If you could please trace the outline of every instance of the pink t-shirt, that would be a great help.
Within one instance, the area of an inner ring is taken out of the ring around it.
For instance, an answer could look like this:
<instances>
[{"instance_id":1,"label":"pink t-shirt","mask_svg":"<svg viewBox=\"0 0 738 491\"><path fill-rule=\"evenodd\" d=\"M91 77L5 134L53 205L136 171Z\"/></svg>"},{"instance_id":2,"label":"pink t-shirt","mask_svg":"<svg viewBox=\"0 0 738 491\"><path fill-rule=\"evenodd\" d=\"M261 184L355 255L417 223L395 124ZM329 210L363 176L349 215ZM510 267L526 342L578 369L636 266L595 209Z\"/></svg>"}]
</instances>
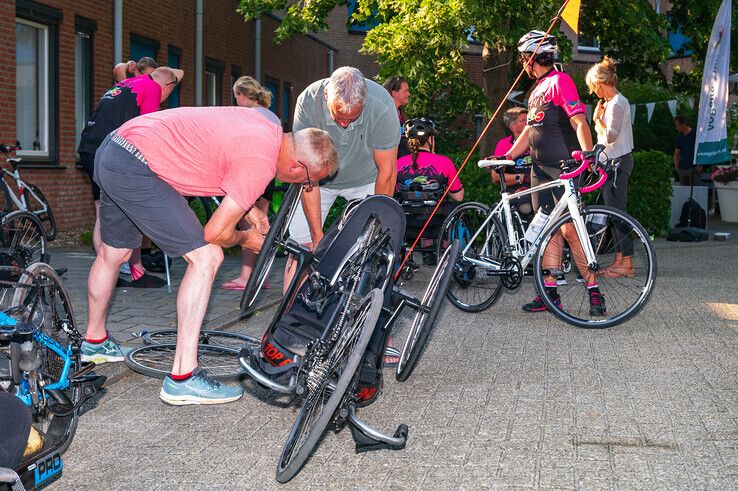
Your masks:
<instances>
[{"instance_id":1,"label":"pink t-shirt","mask_svg":"<svg viewBox=\"0 0 738 491\"><path fill-rule=\"evenodd\" d=\"M141 115L147 114L158 110L161 100L162 88L158 83L154 81L150 75L142 75L140 76L124 80L117 85L120 86L125 86L130 88L131 92L135 94L137 103Z\"/></svg>"},{"instance_id":2,"label":"pink t-shirt","mask_svg":"<svg viewBox=\"0 0 738 491\"><path fill-rule=\"evenodd\" d=\"M493 155L496 156L505 156L512 147L514 143L514 139L512 135L501 139L500 139L496 145Z\"/></svg>"},{"instance_id":3,"label":"pink t-shirt","mask_svg":"<svg viewBox=\"0 0 738 491\"><path fill-rule=\"evenodd\" d=\"M230 196L245 210L250 209L276 175L276 167L283 134L281 126L271 121L257 110L232 105L231 107L185 107L161 111L132 119L119 128L116 132L135 146L148 161L150 169L182 195L189 196Z\"/></svg>"},{"instance_id":4,"label":"pink t-shirt","mask_svg":"<svg viewBox=\"0 0 738 491\"><path fill-rule=\"evenodd\" d=\"M398 173L403 173L421 175L425 175L432 173L445 176L450 184L453 179L458 173L451 159L445 156L423 151L418 153L417 161L418 169L413 171L412 166L412 155L405 155L397 160ZM463 186L459 177L453 184L449 192L457 192L461 190Z\"/></svg>"}]
</instances>

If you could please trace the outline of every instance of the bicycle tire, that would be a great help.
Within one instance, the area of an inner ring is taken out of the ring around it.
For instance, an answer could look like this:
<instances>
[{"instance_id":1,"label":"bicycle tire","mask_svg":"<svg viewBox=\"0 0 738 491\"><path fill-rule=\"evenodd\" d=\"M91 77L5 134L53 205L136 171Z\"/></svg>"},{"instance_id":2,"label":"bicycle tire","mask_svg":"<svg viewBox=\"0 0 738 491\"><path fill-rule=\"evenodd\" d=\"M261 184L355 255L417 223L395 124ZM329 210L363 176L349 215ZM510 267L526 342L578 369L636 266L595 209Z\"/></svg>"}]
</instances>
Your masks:
<instances>
[{"instance_id":1,"label":"bicycle tire","mask_svg":"<svg viewBox=\"0 0 738 491\"><path fill-rule=\"evenodd\" d=\"M260 339L243 334L212 330L201 330L200 332L198 344L204 345L224 347L234 349L239 349L246 345L255 346L259 346L261 343ZM146 345L171 344L176 344L177 329L160 329L152 331L146 331L140 336Z\"/></svg>"},{"instance_id":2,"label":"bicycle tire","mask_svg":"<svg viewBox=\"0 0 738 491\"><path fill-rule=\"evenodd\" d=\"M545 249L556 232L572 218L568 213L557 220L543 236L535 262L534 275L537 289L548 310L565 322L581 328L608 328L622 323L633 317L646 305L654 288L656 276L656 257L647 232L637 221L625 212L606 206L587 206L581 211L599 266L609 264L609 256L614 253L614 247L602 247L601 242L607 231L618 227L621 231L626 230L633 240L634 254L632 259L635 265L636 275L631 278L608 278L598 275L597 281L601 292L605 297L606 313L604 317L589 315L589 303L585 287L572 280L563 283L559 282L557 289L560 300L559 305L545 287L544 279L548 270L543 267ZM576 255L572 249L573 271L579 268Z\"/></svg>"},{"instance_id":3,"label":"bicycle tire","mask_svg":"<svg viewBox=\"0 0 738 491\"><path fill-rule=\"evenodd\" d=\"M34 263L43 261L46 251L46 234L38 217L32 213L22 210L17 210L1 217L0 224L2 231L1 241L6 252L21 262L18 266L22 269Z\"/></svg>"},{"instance_id":4,"label":"bicycle tire","mask_svg":"<svg viewBox=\"0 0 738 491\"><path fill-rule=\"evenodd\" d=\"M285 483L292 479L303 467L321 439L348 390L356 383L358 368L374 330L382 309L383 295L381 289L374 289L365 296L353 319L350 330L344 329L332 349L330 359L337 351L346 352L344 367L337 366L342 362L341 357L335 360L335 365L325 367L327 373L332 376L339 370L335 387L332 391L324 380L317 390L308 389L301 408L283 449L276 470L276 480L281 483ZM309 420L314 413L316 404L327 396L327 400L313 424ZM312 424L305 431L301 431L305 423ZM295 449L297 443L301 444Z\"/></svg>"},{"instance_id":5,"label":"bicycle tire","mask_svg":"<svg viewBox=\"0 0 738 491\"><path fill-rule=\"evenodd\" d=\"M396 372L396 379L400 382L406 381L413 372L419 360L430 337L444 299L454 268L459 252L459 240L454 240L441 257L430 280L425 293L421 301L421 308L416 313L405 344L402 351ZM427 308L427 312L422 311Z\"/></svg>"},{"instance_id":6,"label":"bicycle tire","mask_svg":"<svg viewBox=\"0 0 738 491\"><path fill-rule=\"evenodd\" d=\"M53 241L57 234L57 230L55 218L51 206L49 202L39 188L32 184L28 184L26 189L23 191L26 203L27 210L37 216L42 223L48 222L48 226L44 226L47 241ZM36 195L38 199L34 198L32 193ZM42 211L45 206L46 210Z\"/></svg>"},{"instance_id":7,"label":"bicycle tire","mask_svg":"<svg viewBox=\"0 0 738 491\"><path fill-rule=\"evenodd\" d=\"M153 344L137 348L127 353L125 357L125 363L132 370L146 376L162 379L171 372L176 346L173 342L165 344ZM228 380L241 378L245 373L239 362L239 350L225 347L209 345L198 345L198 366L212 378L216 380Z\"/></svg>"},{"instance_id":8,"label":"bicycle tire","mask_svg":"<svg viewBox=\"0 0 738 491\"><path fill-rule=\"evenodd\" d=\"M16 288L13 300L13 306L23 306L29 291L35 288L42 288L44 293L41 299L41 305L49 308L50 312L43 312L41 327L41 332L54 340L64 347L68 346L72 341L69 336L60 326L60 321L64 319L70 322L70 328L77 332L76 322L71 301L60 278L50 265L43 263L35 263L30 265L22 275ZM45 415L49 420L43 431L46 436L42 451L57 447L62 454L70 445L78 424L78 408L65 416L57 416L49 412ZM62 373L63 361L53 350L44 349L44 368L49 380L58 381ZM70 385L64 392L74 405L78 404L82 396L82 390L80 385ZM67 376L70 380L80 369L81 365L79 350L73 350L71 366ZM35 310L39 303L35 302L26 306L22 321L37 320ZM49 285L40 287L35 285L43 281L48 281Z\"/></svg>"},{"instance_id":9,"label":"bicycle tire","mask_svg":"<svg viewBox=\"0 0 738 491\"><path fill-rule=\"evenodd\" d=\"M465 259L464 252L465 247L476 231L490 213L490 208L481 203L472 202L456 207L449 215L444 222L438 242L437 257L441 257L444 243L449 243L455 239L460 241L460 253L454 267L454 272L448 288L446 294L453 305L463 311L473 313L481 312L491 307L498 298L502 289L501 277L488 274L482 269ZM475 256L480 253L475 249L492 250L486 257L498 260L502 252L502 244L506 236L497 218L493 217L487 226L488 230L479 235L469 249ZM476 300L465 297L477 296ZM466 291L473 295L465 295Z\"/></svg>"},{"instance_id":10,"label":"bicycle tire","mask_svg":"<svg viewBox=\"0 0 738 491\"><path fill-rule=\"evenodd\" d=\"M258 255L242 296L240 306L244 314L251 312L256 308L255 302L270 271L280 246L287 232L291 220L299 203L302 186L298 184L292 184L286 192L280 209L264 240L261 250Z\"/></svg>"}]
</instances>

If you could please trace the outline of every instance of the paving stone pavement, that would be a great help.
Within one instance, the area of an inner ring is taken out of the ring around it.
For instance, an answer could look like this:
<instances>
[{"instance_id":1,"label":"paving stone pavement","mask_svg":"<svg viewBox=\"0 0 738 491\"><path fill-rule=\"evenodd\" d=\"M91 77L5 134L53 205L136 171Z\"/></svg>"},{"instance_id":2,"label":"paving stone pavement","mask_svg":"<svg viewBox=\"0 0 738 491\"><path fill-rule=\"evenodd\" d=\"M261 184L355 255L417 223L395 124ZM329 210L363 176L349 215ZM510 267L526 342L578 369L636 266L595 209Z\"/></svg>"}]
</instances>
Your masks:
<instances>
[{"instance_id":1,"label":"paving stone pavement","mask_svg":"<svg viewBox=\"0 0 738 491\"><path fill-rule=\"evenodd\" d=\"M466 314L446 304L418 369L406 383L397 383L387 370L383 394L375 405L360 411L363 419L390 433L402 422L411 428L406 449L354 454L349 431L328 435L299 475L287 485L277 485L274 479L276 461L299 408L286 399L273 396L249 380L242 382L248 393L238 402L221 406L167 407L158 400L160 381L117 368L122 374L82 415L74 441L64 457L64 476L50 489L406 489L553 488L562 489L738 489L738 290L735 286L738 239L722 243L678 244L656 241L659 268L656 290L646 309L629 323L606 330L580 330L544 314L524 314L518 307L531 297L533 286L528 279L516 293L506 293L490 310L478 315ZM140 327L173 325L173 296L160 291L117 291L111 326L121 336ZM64 278L72 293L80 324L84 326L85 280L91 258L89 254L56 251L52 262L71 268ZM208 319L213 326L238 305L238 293L215 291ZM229 328L261 337L271 318L273 308ZM238 264L229 258L217 281L228 279ZM180 278L182 267L175 265L174 276Z\"/></svg>"}]
</instances>

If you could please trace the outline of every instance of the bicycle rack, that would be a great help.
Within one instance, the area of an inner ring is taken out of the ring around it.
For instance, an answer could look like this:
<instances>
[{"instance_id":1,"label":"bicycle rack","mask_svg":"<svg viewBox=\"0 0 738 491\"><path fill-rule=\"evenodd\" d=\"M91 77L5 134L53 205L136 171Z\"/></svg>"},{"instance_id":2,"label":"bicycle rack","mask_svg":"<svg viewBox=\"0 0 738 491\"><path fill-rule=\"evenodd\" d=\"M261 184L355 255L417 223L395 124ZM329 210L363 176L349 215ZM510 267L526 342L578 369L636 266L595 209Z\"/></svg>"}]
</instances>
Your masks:
<instances>
[{"instance_id":1,"label":"bicycle rack","mask_svg":"<svg viewBox=\"0 0 738 491\"><path fill-rule=\"evenodd\" d=\"M401 450L405 448L409 431L407 425L401 423L396 430L393 436L389 436L373 428L359 418L356 413L356 405L352 403L348 405L346 417L351 425L351 430L356 446L355 453L361 453L376 450Z\"/></svg>"},{"instance_id":2,"label":"bicycle rack","mask_svg":"<svg viewBox=\"0 0 738 491\"><path fill-rule=\"evenodd\" d=\"M260 370L251 364L250 360L257 356L251 348L244 347L241 351L239 358L240 363L250 377L251 377L260 384L270 389L280 393L289 394L295 393L297 389L297 377L295 373L291 376L287 385L276 382L267 376ZM294 362L299 367L300 359L299 354L294 356ZM260 347L256 347L257 353Z\"/></svg>"}]
</instances>

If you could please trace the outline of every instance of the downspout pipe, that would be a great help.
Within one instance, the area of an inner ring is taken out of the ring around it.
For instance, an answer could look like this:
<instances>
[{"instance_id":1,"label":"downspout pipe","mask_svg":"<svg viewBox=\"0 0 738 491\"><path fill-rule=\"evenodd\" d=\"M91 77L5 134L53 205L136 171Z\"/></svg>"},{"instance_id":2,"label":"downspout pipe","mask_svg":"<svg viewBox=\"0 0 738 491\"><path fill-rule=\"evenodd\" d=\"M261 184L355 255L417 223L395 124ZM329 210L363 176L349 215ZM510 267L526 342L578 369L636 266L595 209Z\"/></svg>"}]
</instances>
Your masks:
<instances>
[{"instance_id":1,"label":"downspout pipe","mask_svg":"<svg viewBox=\"0 0 738 491\"><path fill-rule=\"evenodd\" d=\"M261 17L255 18L255 35L254 54L255 58L254 65L254 77L257 81L261 82L261 71L262 73L261 64L261 54L262 32L262 24Z\"/></svg>"},{"instance_id":2,"label":"downspout pipe","mask_svg":"<svg viewBox=\"0 0 738 491\"><path fill-rule=\"evenodd\" d=\"M196 0L195 23L195 106L202 106L203 102L203 22L204 0Z\"/></svg>"},{"instance_id":3,"label":"downspout pipe","mask_svg":"<svg viewBox=\"0 0 738 491\"><path fill-rule=\"evenodd\" d=\"M113 65L124 61L122 56L123 44L123 0L114 0L114 52L113 56L114 60Z\"/></svg>"}]
</instances>

